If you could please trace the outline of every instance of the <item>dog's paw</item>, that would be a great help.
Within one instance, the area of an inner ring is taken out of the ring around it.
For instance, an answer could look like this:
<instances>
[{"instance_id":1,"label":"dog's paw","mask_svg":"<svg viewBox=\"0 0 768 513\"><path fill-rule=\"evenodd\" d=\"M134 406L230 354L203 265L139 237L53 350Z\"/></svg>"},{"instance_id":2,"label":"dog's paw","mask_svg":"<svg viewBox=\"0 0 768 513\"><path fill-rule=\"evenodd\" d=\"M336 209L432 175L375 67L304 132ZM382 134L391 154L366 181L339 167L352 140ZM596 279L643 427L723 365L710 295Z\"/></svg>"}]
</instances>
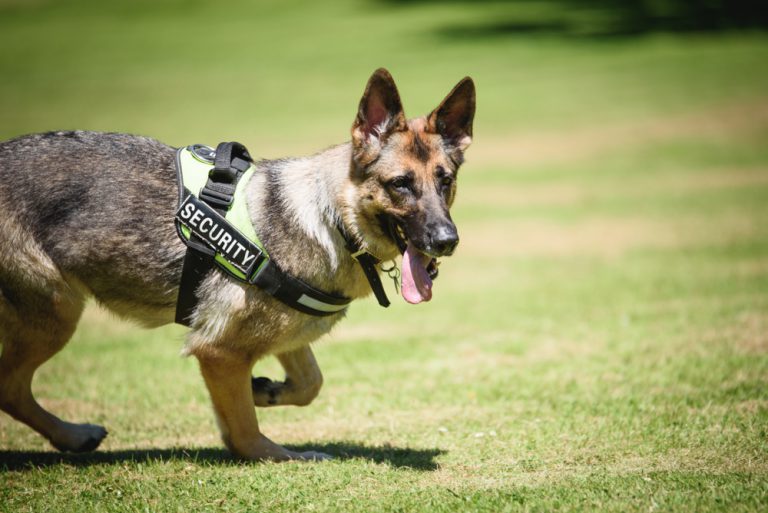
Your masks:
<instances>
[{"instance_id":1,"label":"dog's paw","mask_svg":"<svg viewBox=\"0 0 768 513\"><path fill-rule=\"evenodd\" d=\"M50 441L58 450L65 452L80 453L93 451L99 446L108 433L104 427L98 425L86 424L72 424L68 426L64 439Z\"/></svg>"},{"instance_id":2,"label":"dog's paw","mask_svg":"<svg viewBox=\"0 0 768 513\"><path fill-rule=\"evenodd\" d=\"M264 407L279 405L279 397L286 387L286 383L272 380L265 377L252 377L252 388L254 403L255 406Z\"/></svg>"}]
</instances>

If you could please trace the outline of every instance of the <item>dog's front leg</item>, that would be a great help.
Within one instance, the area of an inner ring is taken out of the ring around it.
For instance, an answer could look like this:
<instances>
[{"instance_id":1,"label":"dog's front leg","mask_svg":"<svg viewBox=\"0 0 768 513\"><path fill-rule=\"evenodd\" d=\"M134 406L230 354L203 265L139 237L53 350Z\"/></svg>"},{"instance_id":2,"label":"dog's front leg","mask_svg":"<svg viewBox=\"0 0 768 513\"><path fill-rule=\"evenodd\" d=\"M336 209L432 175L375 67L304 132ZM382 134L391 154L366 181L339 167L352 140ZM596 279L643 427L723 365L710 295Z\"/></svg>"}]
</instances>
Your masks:
<instances>
[{"instance_id":1,"label":"dog's front leg","mask_svg":"<svg viewBox=\"0 0 768 513\"><path fill-rule=\"evenodd\" d=\"M305 406L311 403L318 394L323 382L322 374L312 351L309 346L276 355L287 374L284 382L277 382L264 377L253 378L252 383L253 401L256 406L264 407L268 406L289 405Z\"/></svg>"},{"instance_id":2,"label":"dog's front leg","mask_svg":"<svg viewBox=\"0 0 768 513\"><path fill-rule=\"evenodd\" d=\"M251 386L251 370L254 360L236 352L224 349L209 348L195 353L199 361L202 374L210 394L224 443L236 455L245 459L282 461L289 460L315 460L331 458L327 455L312 451L301 453L290 451L271 441L260 432L254 407Z\"/></svg>"}]
</instances>

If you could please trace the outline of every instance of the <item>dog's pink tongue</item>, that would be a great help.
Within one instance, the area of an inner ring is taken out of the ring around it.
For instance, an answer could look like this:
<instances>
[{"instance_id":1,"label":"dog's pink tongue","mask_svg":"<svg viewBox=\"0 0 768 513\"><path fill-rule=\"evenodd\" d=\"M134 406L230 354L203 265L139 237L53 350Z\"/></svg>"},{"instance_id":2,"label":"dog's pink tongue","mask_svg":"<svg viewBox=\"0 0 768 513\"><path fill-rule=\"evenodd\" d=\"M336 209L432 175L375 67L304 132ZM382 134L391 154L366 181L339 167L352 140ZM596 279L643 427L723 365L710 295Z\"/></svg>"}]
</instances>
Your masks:
<instances>
[{"instance_id":1,"label":"dog's pink tongue","mask_svg":"<svg viewBox=\"0 0 768 513\"><path fill-rule=\"evenodd\" d=\"M428 273L426 268L431 259L417 250L409 243L403 255L402 270L402 278L401 283L403 296L406 301L412 304L417 304L423 301L429 301L432 296L432 281Z\"/></svg>"}]
</instances>

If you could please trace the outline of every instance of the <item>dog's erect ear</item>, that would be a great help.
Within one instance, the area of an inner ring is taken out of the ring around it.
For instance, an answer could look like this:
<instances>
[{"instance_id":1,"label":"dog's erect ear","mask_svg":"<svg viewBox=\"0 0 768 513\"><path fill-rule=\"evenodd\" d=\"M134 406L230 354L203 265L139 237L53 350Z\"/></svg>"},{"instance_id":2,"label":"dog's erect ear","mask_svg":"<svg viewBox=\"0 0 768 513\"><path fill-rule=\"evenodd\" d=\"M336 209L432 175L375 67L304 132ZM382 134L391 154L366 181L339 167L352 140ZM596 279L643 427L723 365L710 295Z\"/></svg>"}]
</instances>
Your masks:
<instances>
[{"instance_id":1,"label":"dog's erect ear","mask_svg":"<svg viewBox=\"0 0 768 513\"><path fill-rule=\"evenodd\" d=\"M382 144L392 132L407 130L407 125L398 91L391 75L386 69L380 68L373 73L369 80L359 106L358 113L352 128L352 138L356 159L359 163L364 165L369 163L376 158Z\"/></svg>"},{"instance_id":2,"label":"dog's erect ear","mask_svg":"<svg viewBox=\"0 0 768 513\"><path fill-rule=\"evenodd\" d=\"M440 134L450 147L463 152L470 144L472 140L472 127L475 110L475 88L473 80L469 77L465 77L459 82L443 101L427 118L428 131Z\"/></svg>"}]
</instances>

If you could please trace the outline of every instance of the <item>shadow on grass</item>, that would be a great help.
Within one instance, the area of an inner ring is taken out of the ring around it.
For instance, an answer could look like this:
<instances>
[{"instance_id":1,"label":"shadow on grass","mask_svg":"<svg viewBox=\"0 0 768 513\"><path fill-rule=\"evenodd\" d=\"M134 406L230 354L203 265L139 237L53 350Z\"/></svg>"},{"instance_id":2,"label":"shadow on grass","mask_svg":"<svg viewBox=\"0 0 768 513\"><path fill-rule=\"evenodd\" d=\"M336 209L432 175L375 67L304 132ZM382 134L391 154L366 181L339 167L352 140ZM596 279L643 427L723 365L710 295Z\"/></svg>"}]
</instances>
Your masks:
<instances>
[{"instance_id":1,"label":"shadow on grass","mask_svg":"<svg viewBox=\"0 0 768 513\"><path fill-rule=\"evenodd\" d=\"M416 470L428 471L437 470L438 464L433 460L437 456L443 454L447 451L435 448L429 449L418 449L395 447L390 445L382 446L370 446L349 442L329 442L331 443L316 444L286 445L289 449L300 452L312 450L327 453L340 460L355 459L363 459L378 463L386 463L397 468L408 468Z\"/></svg>"},{"instance_id":2,"label":"shadow on grass","mask_svg":"<svg viewBox=\"0 0 768 513\"><path fill-rule=\"evenodd\" d=\"M186 449L182 448L102 451L84 454L71 454L54 452L24 451L0 451L0 471L24 471L60 465L82 467L120 463L191 462L210 465L236 465L259 464L242 461L232 456L227 450L217 448ZM316 444L286 445L290 449L299 452L313 450L330 454L337 460L363 459L378 463L385 463L397 468L407 468L423 471L437 470L438 466L434 458L446 451L438 449L416 449L387 446L370 446L349 442L333 442Z\"/></svg>"}]
</instances>

